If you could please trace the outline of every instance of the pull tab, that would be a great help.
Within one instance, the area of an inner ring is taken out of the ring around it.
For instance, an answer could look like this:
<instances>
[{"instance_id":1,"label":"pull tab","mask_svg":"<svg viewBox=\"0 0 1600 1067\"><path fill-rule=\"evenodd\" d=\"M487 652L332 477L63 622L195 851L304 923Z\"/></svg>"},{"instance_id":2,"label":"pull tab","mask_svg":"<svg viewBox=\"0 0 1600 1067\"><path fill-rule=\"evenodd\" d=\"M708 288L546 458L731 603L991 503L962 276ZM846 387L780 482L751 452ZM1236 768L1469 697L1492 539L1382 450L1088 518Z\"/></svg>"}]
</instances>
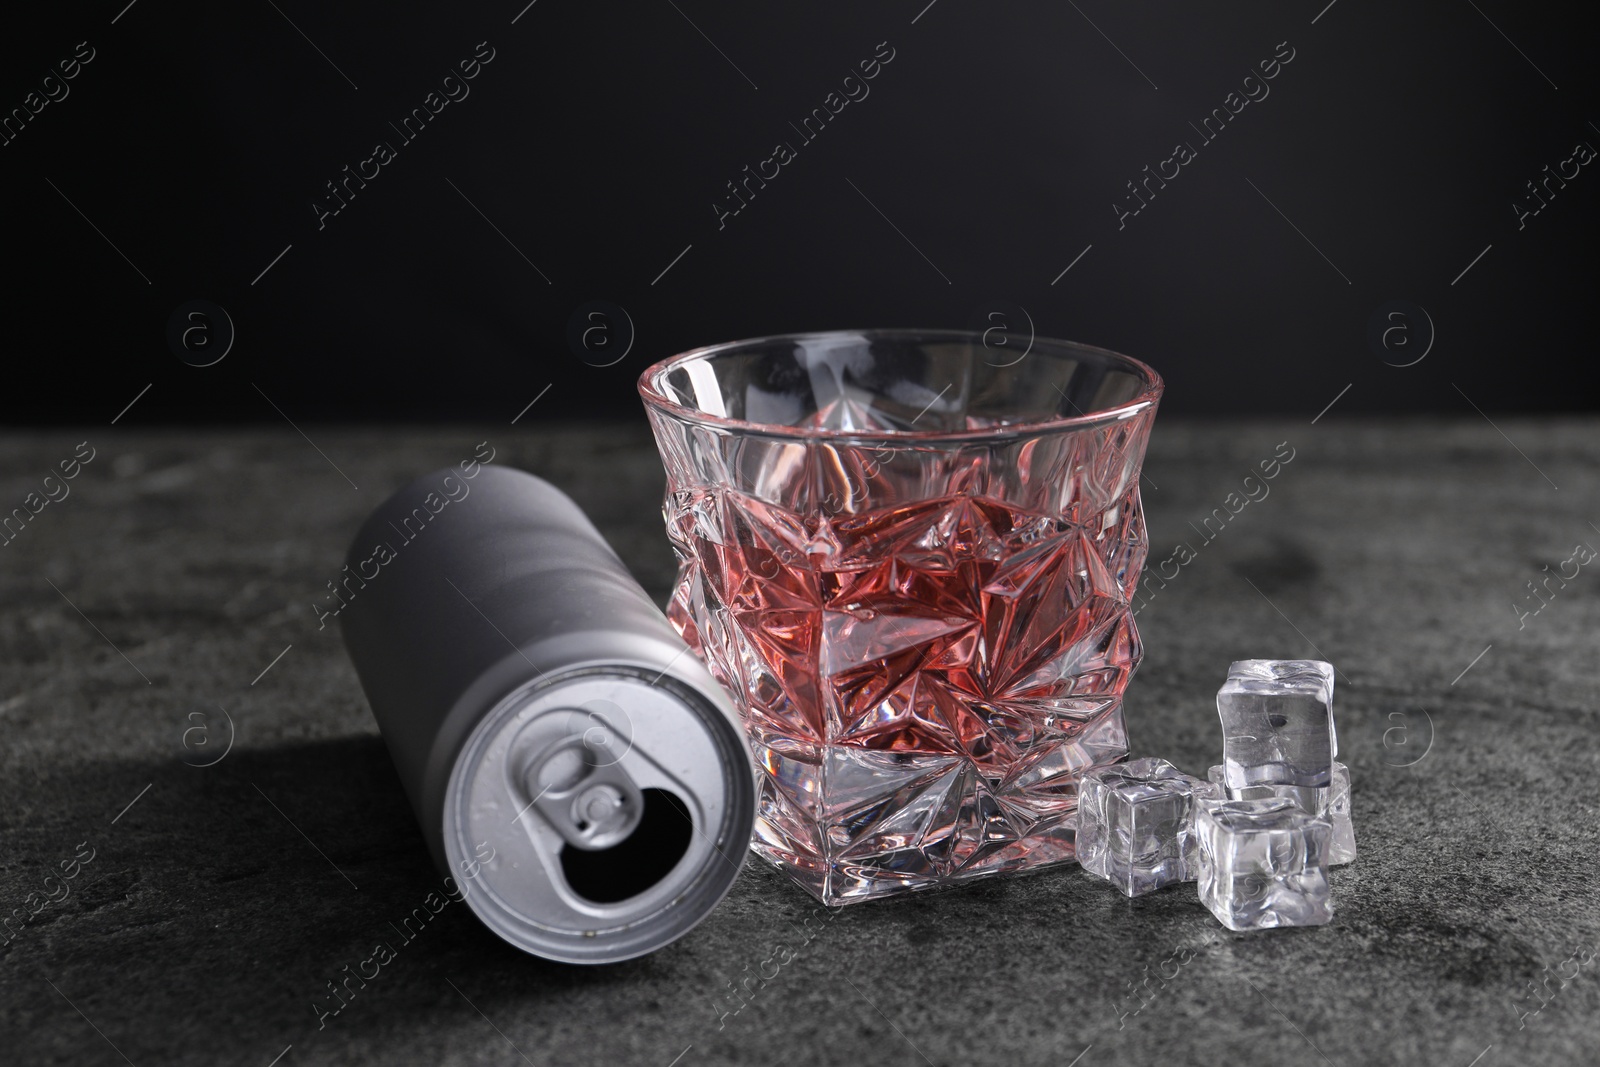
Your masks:
<instances>
[{"instance_id":1,"label":"pull tab","mask_svg":"<svg viewBox=\"0 0 1600 1067\"><path fill-rule=\"evenodd\" d=\"M614 749L609 731L593 730L557 741L535 760L524 779L534 807L567 843L583 850L599 850L611 847L630 837L643 815L643 797L639 788L619 763L623 754Z\"/></svg>"}]
</instances>

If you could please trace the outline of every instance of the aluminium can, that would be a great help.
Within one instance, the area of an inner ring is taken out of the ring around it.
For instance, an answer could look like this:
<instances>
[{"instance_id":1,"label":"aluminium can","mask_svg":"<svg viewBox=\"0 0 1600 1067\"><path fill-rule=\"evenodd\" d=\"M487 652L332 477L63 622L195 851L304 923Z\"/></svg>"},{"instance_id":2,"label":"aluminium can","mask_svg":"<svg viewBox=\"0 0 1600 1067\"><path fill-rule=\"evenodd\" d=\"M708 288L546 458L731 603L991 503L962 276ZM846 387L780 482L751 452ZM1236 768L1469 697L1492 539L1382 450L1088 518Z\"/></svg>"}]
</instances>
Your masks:
<instances>
[{"instance_id":1,"label":"aluminium can","mask_svg":"<svg viewBox=\"0 0 1600 1067\"><path fill-rule=\"evenodd\" d=\"M353 543L341 578L339 619L347 649L436 863L459 884L474 914L502 939L540 957L575 963L608 963L649 953L689 931L725 897L743 861L755 818L754 772L739 721L730 701L575 503L552 485L523 471L465 463L424 476L398 491L368 518Z\"/></svg>"}]
</instances>

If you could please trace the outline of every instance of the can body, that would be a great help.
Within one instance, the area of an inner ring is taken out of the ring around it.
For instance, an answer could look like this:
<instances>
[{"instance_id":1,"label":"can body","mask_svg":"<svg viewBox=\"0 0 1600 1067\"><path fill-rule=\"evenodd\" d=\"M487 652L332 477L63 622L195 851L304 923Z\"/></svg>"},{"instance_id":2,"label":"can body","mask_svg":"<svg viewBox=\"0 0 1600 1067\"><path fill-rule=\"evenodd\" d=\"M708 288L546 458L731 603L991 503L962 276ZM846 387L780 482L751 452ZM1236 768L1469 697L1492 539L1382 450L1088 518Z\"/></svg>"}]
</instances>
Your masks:
<instances>
[{"instance_id":1,"label":"can body","mask_svg":"<svg viewBox=\"0 0 1600 1067\"><path fill-rule=\"evenodd\" d=\"M743 859L754 817L753 772L735 712L724 694L576 505L552 485L524 472L474 465L424 476L396 493L370 516L353 542L343 584L350 597L339 616L346 645L435 861L460 883L473 912L501 937L537 955L573 962L607 962L645 954L685 933L725 895Z\"/></svg>"}]
</instances>

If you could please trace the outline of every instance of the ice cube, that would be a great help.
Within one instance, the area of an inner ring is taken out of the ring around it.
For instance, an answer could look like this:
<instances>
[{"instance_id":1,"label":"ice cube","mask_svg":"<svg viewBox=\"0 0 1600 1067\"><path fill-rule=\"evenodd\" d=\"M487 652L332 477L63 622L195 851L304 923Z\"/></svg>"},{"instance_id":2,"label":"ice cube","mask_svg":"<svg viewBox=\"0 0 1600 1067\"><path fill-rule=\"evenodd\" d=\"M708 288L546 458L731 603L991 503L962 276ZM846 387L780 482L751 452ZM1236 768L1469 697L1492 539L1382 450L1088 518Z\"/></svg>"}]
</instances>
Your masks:
<instances>
[{"instance_id":1,"label":"ice cube","mask_svg":"<svg viewBox=\"0 0 1600 1067\"><path fill-rule=\"evenodd\" d=\"M1332 709L1334 670L1327 662L1300 660L1245 660L1231 663L1226 681L1217 694L1217 707L1223 730L1225 784L1231 789L1261 784L1325 787L1330 784L1331 766L1338 749Z\"/></svg>"},{"instance_id":2,"label":"ice cube","mask_svg":"<svg viewBox=\"0 0 1600 1067\"><path fill-rule=\"evenodd\" d=\"M1141 758L1085 772L1080 785L1076 845L1079 862L1087 872L1108 880L1130 898L1176 882L1194 880L1197 860L1193 832L1194 801L1202 798L1221 799L1222 791L1216 786L1180 772L1165 759Z\"/></svg>"},{"instance_id":3,"label":"ice cube","mask_svg":"<svg viewBox=\"0 0 1600 1067\"><path fill-rule=\"evenodd\" d=\"M1332 784L1322 788L1261 784L1235 789L1226 787L1224 767L1217 765L1208 770L1208 782L1219 787L1230 800L1243 800L1285 797L1293 800L1310 814L1325 818L1330 823L1331 837L1328 859L1328 866L1348 864L1356 858L1356 845L1351 812L1349 767L1334 760L1330 776Z\"/></svg>"},{"instance_id":4,"label":"ice cube","mask_svg":"<svg viewBox=\"0 0 1600 1067\"><path fill-rule=\"evenodd\" d=\"M1195 815L1195 834L1198 846L1198 892L1201 900L1226 927L1236 931L1326 924L1333 914L1327 877L1327 860L1331 830L1328 821L1310 814L1286 796L1249 800L1201 800Z\"/></svg>"},{"instance_id":5,"label":"ice cube","mask_svg":"<svg viewBox=\"0 0 1600 1067\"><path fill-rule=\"evenodd\" d=\"M1328 862L1330 866L1351 863L1356 857L1357 851L1351 810L1351 781L1348 767L1336 761L1332 765L1328 802L1324 814L1331 826L1331 836Z\"/></svg>"}]
</instances>

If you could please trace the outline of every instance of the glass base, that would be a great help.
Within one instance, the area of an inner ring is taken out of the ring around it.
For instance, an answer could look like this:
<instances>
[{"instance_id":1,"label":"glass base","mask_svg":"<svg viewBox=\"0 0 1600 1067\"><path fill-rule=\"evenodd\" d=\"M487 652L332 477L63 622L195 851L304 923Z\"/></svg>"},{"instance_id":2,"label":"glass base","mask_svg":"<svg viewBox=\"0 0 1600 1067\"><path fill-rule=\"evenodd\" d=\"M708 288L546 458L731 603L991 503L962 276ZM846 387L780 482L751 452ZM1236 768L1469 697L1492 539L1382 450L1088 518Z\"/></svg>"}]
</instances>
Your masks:
<instances>
[{"instance_id":1,"label":"glass base","mask_svg":"<svg viewBox=\"0 0 1600 1067\"><path fill-rule=\"evenodd\" d=\"M1085 770L1115 761L1127 752L1125 728L1119 704L1100 713L1069 739L1046 745L1000 780L981 773L979 765L959 758L875 751L831 745L822 760L804 762L782 754L783 740L769 746L754 738L761 793L751 851L788 874L823 905L835 906L968 882L977 878L1028 872L1074 861L1078 782Z\"/></svg>"}]
</instances>

